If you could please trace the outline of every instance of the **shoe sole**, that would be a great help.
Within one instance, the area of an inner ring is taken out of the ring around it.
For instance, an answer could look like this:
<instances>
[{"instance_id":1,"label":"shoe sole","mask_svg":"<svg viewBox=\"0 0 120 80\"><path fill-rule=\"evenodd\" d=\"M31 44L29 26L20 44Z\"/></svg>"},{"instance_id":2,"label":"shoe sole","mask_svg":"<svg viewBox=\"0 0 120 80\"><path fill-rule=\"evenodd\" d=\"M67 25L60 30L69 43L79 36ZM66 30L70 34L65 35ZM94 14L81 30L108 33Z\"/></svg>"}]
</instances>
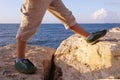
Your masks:
<instances>
[{"instance_id":1,"label":"shoe sole","mask_svg":"<svg viewBox=\"0 0 120 80\"><path fill-rule=\"evenodd\" d=\"M36 67L34 70L27 71L23 71L16 69L18 72L26 74L33 74L37 71Z\"/></svg>"}]
</instances>

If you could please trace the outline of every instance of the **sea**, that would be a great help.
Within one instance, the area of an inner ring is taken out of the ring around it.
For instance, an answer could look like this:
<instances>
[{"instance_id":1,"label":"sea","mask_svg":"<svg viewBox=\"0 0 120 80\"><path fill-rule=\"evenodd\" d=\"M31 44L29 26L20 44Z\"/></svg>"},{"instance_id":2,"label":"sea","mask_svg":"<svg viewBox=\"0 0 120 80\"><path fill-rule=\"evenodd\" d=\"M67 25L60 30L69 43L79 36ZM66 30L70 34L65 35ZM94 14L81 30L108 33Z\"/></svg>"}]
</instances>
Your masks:
<instances>
[{"instance_id":1,"label":"sea","mask_svg":"<svg viewBox=\"0 0 120 80\"><path fill-rule=\"evenodd\" d=\"M32 38L28 43L28 45L46 46L48 47L57 48L63 40L67 39L70 36L74 34L76 33L74 33L68 29L67 31L62 24L41 24L39 27L38 31L34 34ZM11 44L15 44L16 42L16 34L19 27L19 24L0 24L0 46L3 46ZM120 23L104 23L104 24L102 23L98 24L98 23L96 24L92 23L88 24L88 23L86 24L80 24L81 27L85 29L85 30L89 32L93 32L104 29L110 30L112 28L116 27L120 27Z\"/></svg>"}]
</instances>

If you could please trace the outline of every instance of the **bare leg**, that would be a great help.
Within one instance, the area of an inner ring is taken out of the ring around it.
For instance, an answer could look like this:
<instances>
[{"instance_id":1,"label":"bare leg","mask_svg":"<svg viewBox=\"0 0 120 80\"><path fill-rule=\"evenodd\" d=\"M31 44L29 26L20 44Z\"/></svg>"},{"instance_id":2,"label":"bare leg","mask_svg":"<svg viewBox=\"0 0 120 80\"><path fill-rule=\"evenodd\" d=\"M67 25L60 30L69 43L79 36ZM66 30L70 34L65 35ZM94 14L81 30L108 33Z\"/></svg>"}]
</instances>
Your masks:
<instances>
[{"instance_id":1,"label":"bare leg","mask_svg":"<svg viewBox=\"0 0 120 80\"><path fill-rule=\"evenodd\" d=\"M88 37L90 33L86 31L81 27L80 26L79 24L75 24L75 25L70 27L71 30L76 33L81 35L86 38Z\"/></svg>"},{"instance_id":2,"label":"bare leg","mask_svg":"<svg viewBox=\"0 0 120 80\"><path fill-rule=\"evenodd\" d=\"M17 47L16 45L17 49L16 47L17 52L16 50L17 54L17 58L25 58L25 50L27 43L26 41L22 41L19 37L17 40Z\"/></svg>"}]
</instances>

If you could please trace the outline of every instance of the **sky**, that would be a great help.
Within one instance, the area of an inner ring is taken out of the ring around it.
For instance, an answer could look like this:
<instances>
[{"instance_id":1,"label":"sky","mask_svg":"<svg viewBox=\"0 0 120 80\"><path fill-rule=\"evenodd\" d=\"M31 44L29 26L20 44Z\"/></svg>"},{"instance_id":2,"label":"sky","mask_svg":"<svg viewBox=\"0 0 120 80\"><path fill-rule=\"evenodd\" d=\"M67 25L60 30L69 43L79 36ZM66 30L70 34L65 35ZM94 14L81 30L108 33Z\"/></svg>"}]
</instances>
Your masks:
<instances>
[{"instance_id":1,"label":"sky","mask_svg":"<svg viewBox=\"0 0 120 80\"><path fill-rule=\"evenodd\" d=\"M71 10L76 19L78 23L120 23L120 0L62 0L66 7L70 10ZM20 23L21 19L21 17L20 8L23 3L24 0L0 0L0 23ZM43 19L42 23L58 23L61 22L50 13L47 11Z\"/></svg>"}]
</instances>

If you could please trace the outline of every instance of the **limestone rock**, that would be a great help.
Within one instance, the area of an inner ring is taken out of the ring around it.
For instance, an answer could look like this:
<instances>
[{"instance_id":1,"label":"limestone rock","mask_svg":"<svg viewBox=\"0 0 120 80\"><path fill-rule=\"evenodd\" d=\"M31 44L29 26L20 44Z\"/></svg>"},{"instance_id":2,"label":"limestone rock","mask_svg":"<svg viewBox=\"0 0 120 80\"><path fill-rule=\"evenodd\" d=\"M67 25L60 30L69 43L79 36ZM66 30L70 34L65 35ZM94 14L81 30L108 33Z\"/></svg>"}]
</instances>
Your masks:
<instances>
[{"instance_id":1,"label":"limestone rock","mask_svg":"<svg viewBox=\"0 0 120 80\"><path fill-rule=\"evenodd\" d=\"M59 47L57 49L55 55L55 60L54 58L56 68L55 75L55 80L89 80L106 79L120 79L120 28L118 28L117 27L117 32L115 32L116 29L113 29L109 32L107 33L105 37L101 38L99 42L93 45L88 44L85 40L78 35L76 34L63 41ZM113 33L112 31L113 30Z\"/></svg>"},{"instance_id":2,"label":"limestone rock","mask_svg":"<svg viewBox=\"0 0 120 80\"><path fill-rule=\"evenodd\" d=\"M112 28L109 32L120 32L120 27L114 27L116 28Z\"/></svg>"},{"instance_id":3,"label":"limestone rock","mask_svg":"<svg viewBox=\"0 0 120 80\"><path fill-rule=\"evenodd\" d=\"M46 47L31 46L27 46L26 53L27 58L28 58L36 65L37 69L38 69L36 73L34 74L29 75L20 73L19 72L15 70L14 65L15 53L14 55L15 51L15 47L16 49L15 45L10 45L6 46L0 47L0 80L44 80L48 79L48 75L50 70L52 57L55 51L55 49Z\"/></svg>"}]
</instances>

